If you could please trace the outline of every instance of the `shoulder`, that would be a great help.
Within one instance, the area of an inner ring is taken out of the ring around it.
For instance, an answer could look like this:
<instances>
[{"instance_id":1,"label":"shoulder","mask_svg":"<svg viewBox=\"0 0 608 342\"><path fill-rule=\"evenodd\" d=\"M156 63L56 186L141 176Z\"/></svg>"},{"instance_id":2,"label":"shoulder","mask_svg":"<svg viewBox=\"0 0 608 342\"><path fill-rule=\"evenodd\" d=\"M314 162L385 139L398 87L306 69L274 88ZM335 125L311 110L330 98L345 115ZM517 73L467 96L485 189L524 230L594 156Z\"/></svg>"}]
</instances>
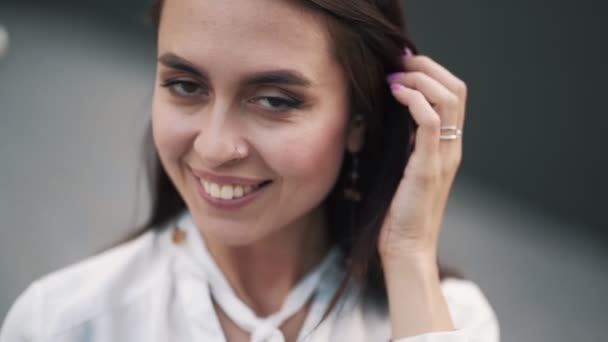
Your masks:
<instances>
[{"instance_id":1,"label":"shoulder","mask_svg":"<svg viewBox=\"0 0 608 342\"><path fill-rule=\"evenodd\" d=\"M126 305L146 293L152 284L157 283L157 278L163 275L168 261L168 253L163 253L163 236L166 232L149 231L131 241L67 267L51 273L32 283L15 302L6 318L0 334L0 341L38 340L56 334L118 307Z\"/></svg>"}]
</instances>

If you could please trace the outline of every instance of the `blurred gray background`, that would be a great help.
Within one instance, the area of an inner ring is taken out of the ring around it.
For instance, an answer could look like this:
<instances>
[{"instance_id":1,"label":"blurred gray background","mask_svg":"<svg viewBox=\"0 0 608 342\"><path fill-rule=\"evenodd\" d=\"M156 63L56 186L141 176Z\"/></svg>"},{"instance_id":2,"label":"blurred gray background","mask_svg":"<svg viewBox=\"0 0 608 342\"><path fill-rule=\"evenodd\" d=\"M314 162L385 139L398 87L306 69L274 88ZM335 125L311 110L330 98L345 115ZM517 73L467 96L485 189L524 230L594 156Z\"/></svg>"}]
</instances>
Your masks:
<instances>
[{"instance_id":1,"label":"blurred gray background","mask_svg":"<svg viewBox=\"0 0 608 342\"><path fill-rule=\"evenodd\" d=\"M468 82L470 90L464 161L450 201L442 237L441 254L445 263L457 267L481 286L498 313L503 341L605 341L608 330L608 228L604 207L608 193L606 140L608 121L605 92L608 69L606 2L594 1L443 1L428 0L406 2L410 33L421 49ZM10 48L0 63L0 294L0 320L16 297L34 279L92 254L120 239L146 216L148 210L140 154L142 135L148 121L154 74L154 31L144 22L147 0L0 1L0 23L10 34Z\"/></svg>"}]
</instances>

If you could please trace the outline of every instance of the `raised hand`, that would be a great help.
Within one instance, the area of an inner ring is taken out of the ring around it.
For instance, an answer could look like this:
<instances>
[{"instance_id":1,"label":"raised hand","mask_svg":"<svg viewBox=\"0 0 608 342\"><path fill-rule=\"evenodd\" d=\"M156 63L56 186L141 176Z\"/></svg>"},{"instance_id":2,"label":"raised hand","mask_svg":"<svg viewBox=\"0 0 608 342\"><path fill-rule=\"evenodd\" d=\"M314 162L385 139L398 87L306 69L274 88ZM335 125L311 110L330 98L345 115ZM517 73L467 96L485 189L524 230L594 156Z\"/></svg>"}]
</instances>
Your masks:
<instances>
[{"instance_id":1,"label":"raised hand","mask_svg":"<svg viewBox=\"0 0 608 342\"><path fill-rule=\"evenodd\" d=\"M406 72L397 73L387 76L394 97L401 103L408 108L418 126L416 133L414 150L404 171L402 179L394 197L381 231L378 247L382 256L389 258L410 254L418 256L427 256L434 262L436 255L437 243L445 207L452 184L461 160L462 152L462 142L460 138L464 121L467 90L465 83L427 56L415 56L408 52L403 58Z\"/></svg>"},{"instance_id":2,"label":"raised hand","mask_svg":"<svg viewBox=\"0 0 608 342\"><path fill-rule=\"evenodd\" d=\"M437 244L445 207L452 184L461 160L462 150L461 139L467 91L464 83L430 58L406 53L403 59L406 72L389 75L388 79L394 97L408 109L418 126L415 133L415 146L381 229L378 245L385 277L393 339L431 332L450 331L454 328L442 290L437 268Z\"/></svg>"}]
</instances>

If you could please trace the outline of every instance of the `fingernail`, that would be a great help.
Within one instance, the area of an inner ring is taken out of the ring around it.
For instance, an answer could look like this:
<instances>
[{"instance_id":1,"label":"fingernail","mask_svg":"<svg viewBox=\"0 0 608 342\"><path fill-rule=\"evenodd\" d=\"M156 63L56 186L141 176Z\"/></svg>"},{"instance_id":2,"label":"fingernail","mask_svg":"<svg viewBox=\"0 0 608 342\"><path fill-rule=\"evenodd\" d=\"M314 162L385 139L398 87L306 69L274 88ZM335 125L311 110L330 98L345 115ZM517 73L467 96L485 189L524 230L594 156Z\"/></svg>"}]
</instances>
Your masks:
<instances>
[{"instance_id":1,"label":"fingernail","mask_svg":"<svg viewBox=\"0 0 608 342\"><path fill-rule=\"evenodd\" d=\"M404 57L408 57L413 55L413 54L410 48L408 47L407 46L404 50Z\"/></svg>"},{"instance_id":2,"label":"fingernail","mask_svg":"<svg viewBox=\"0 0 608 342\"><path fill-rule=\"evenodd\" d=\"M396 90L402 89L406 88L402 85L398 83L391 83L390 86L391 90L395 91Z\"/></svg>"},{"instance_id":3,"label":"fingernail","mask_svg":"<svg viewBox=\"0 0 608 342\"><path fill-rule=\"evenodd\" d=\"M396 81L396 79L400 73L399 72L395 72L390 74L386 77L387 82L392 83L395 79Z\"/></svg>"}]
</instances>

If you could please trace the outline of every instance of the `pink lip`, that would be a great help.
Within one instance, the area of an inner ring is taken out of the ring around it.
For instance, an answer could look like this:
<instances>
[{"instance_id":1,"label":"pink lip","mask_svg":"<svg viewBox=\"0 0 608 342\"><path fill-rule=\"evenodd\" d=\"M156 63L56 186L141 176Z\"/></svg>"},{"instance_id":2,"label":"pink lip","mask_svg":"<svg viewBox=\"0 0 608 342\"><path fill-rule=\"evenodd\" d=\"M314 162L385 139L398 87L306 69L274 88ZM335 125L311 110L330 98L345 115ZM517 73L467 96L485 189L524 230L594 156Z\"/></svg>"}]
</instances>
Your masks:
<instances>
[{"instance_id":1,"label":"pink lip","mask_svg":"<svg viewBox=\"0 0 608 342\"><path fill-rule=\"evenodd\" d=\"M257 185L263 182L265 179L257 179L247 178L232 176L226 176L214 174L209 172L198 169L190 168L194 176L198 178L213 182L219 184L226 184L249 185Z\"/></svg>"},{"instance_id":2,"label":"pink lip","mask_svg":"<svg viewBox=\"0 0 608 342\"><path fill-rule=\"evenodd\" d=\"M230 200L219 199L212 197L205 191L198 178L194 177L194 180L197 191L201 197L203 199L209 204L214 207L222 209L236 209L241 208L247 205L257 198L268 186L261 187L242 197Z\"/></svg>"},{"instance_id":3,"label":"pink lip","mask_svg":"<svg viewBox=\"0 0 608 342\"><path fill-rule=\"evenodd\" d=\"M261 187L242 197L230 200L219 199L210 196L204 189L200 182L200 178L221 184L257 185L263 182L263 180L256 180L247 178L228 176L218 176L204 171L191 169L192 170L194 182L198 193L200 197L213 207L221 209L238 209L247 205L256 199L268 186Z\"/></svg>"}]
</instances>

